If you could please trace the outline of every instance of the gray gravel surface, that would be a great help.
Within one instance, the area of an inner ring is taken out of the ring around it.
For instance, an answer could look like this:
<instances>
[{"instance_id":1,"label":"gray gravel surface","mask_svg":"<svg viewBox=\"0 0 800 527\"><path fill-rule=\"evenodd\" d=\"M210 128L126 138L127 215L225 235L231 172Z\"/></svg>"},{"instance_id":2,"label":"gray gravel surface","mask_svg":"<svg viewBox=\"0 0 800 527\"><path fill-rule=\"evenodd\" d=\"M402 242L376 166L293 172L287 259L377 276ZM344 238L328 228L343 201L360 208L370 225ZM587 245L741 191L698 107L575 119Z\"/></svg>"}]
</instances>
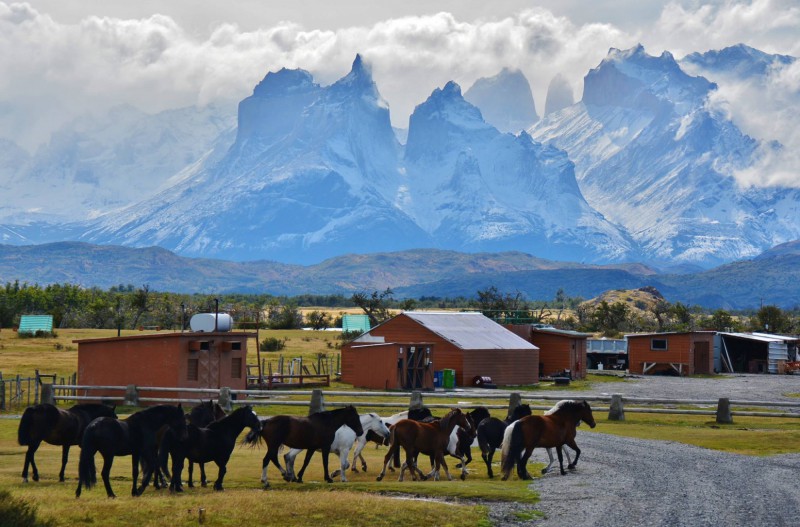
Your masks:
<instances>
[{"instance_id":1,"label":"gray gravel surface","mask_svg":"<svg viewBox=\"0 0 800 527\"><path fill-rule=\"evenodd\" d=\"M535 507L508 504L492 507L491 520L495 526L534 525L538 527L569 526L738 526L768 527L800 525L800 453L768 457L752 457L713 451L675 442L641 440L589 432L582 425L576 439L583 452L576 471L562 477L556 470L533 482L530 487L539 493L541 500ZM597 384L592 391L563 392L564 398L578 398L583 395L620 393L630 397L709 399L797 401L786 394L800 392L800 376L744 375L728 375L713 379L650 377L630 379L623 383ZM542 517L532 520L521 520L520 511L536 511ZM536 450L532 461L545 462L544 451Z\"/></svg>"}]
</instances>

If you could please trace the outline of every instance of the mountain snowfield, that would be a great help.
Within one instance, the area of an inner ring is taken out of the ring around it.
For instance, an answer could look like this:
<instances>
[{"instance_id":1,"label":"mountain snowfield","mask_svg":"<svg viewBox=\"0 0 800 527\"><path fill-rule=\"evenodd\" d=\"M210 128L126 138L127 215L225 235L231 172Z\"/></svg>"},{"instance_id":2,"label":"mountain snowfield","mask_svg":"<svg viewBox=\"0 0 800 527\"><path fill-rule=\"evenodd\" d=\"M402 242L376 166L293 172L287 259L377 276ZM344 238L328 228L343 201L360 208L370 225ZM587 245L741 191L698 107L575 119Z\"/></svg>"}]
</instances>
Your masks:
<instances>
[{"instance_id":1,"label":"mountain snowfield","mask_svg":"<svg viewBox=\"0 0 800 527\"><path fill-rule=\"evenodd\" d=\"M750 138L708 101L716 92L715 75L733 71L740 76L757 76L795 61L744 47L691 55L679 63L668 52L652 57L640 46L627 50L614 50L585 77L582 99L573 105L562 82L554 82L552 110L539 120L527 81L518 71L504 70L494 78L478 81L465 95L454 81L436 90L411 114L408 129L397 134L367 64L357 55L349 74L329 86L319 86L308 71L284 69L269 73L240 104L236 123L217 108L177 110L147 117L130 108L70 126L32 156L10 143L0 143L0 177L10 182L15 198L0 199L0 239L8 243L34 243L62 238L139 247L157 245L184 255L241 260L265 259L306 264L347 253L369 253L427 247L463 251L520 251L550 259L600 263L642 261L665 267L685 264L707 266L754 256L779 243L800 238L800 195L793 187L741 186L734 174L755 165L767 149L781 146Z\"/></svg>"}]
</instances>

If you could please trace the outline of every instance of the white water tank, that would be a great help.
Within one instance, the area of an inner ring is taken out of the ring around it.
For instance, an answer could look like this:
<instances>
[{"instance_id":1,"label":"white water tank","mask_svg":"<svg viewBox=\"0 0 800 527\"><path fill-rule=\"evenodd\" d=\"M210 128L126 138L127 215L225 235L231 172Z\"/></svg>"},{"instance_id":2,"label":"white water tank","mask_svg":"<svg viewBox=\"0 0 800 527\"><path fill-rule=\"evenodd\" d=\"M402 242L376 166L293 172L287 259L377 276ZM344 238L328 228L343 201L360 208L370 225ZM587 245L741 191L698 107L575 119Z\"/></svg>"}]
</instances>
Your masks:
<instances>
[{"instance_id":1,"label":"white water tank","mask_svg":"<svg viewBox=\"0 0 800 527\"><path fill-rule=\"evenodd\" d=\"M190 320L190 327L193 332L212 332L216 331L223 332L231 331L233 327L233 319L228 313L200 313L192 316Z\"/></svg>"}]
</instances>

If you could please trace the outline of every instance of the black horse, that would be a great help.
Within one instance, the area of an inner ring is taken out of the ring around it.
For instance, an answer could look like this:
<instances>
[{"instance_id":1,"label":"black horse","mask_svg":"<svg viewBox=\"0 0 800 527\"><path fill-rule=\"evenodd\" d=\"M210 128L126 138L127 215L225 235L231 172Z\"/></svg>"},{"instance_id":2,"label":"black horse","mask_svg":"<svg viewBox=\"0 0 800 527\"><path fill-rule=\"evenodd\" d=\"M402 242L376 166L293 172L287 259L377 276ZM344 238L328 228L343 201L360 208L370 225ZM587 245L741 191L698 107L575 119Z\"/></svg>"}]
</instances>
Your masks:
<instances>
[{"instance_id":1,"label":"black horse","mask_svg":"<svg viewBox=\"0 0 800 527\"><path fill-rule=\"evenodd\" d=\"M167 427L162 427L162 433L159 439L159 469L153 480L157 489L162 487L161 475L172 481L171 473L166 465L170 456L173 460L173 472L176 461L176 455L180 454L171 450L179 447L180 443L175 437L174 433ZM208 400L195 405L190 412L186 415L187 425L193 425L198 428L203 428L215 421L223 418L227 415L223 408L212 400ZM200 462L201 485L205 487L207 483L204 467L204 463ZM193 469L193 462L189 461L189 478L188 483L189 487L193 487L192 475ZM179 492L183 490L178 479L179 485L175 489L170 482L170 489Z\"/></svg>"},{"instance_id":2,"label":"black horse","mask_svg":"<svg viewBox=\"0 0 800 527\"><path fill-rule=\"evenodd\" d=\"M464 466L472 461L472 445L476 438L477 434L477 427L482 421L491 417L487 408L480 406L466 413L470 426L469 430L459 427L457 433L457 442L455 450L455 454L449 453L454 457L464 459ZM460 464L456 467L460 468Z\"/></svg>"},{"instance_id":3,"label":"black horse","mask_svg":"<svg viewBox=\"0 0 800 527\"><path fill-rule=\"evenodd\" d=\"M132 456L132 472L133 476L132 495L137 496L142 494L157 466L157 432L165 425L171 428L178 438L182 439L186 437L186 421L181 405L176 406L166 405L154 406L135 413L126 419L119 421L105 417L92 421L86 429L82 440L79 467L79 484L76 490L76 497L80 497L82 487L90 488L96 483L95 453L99 451L105 460L101 473L108 497L115 497L110 485L109 476L115 456ZM140 461L143 468L142 486L137 488Z\"/></svg>"},{"instance_id":4,"label":"black horse","mask_svg":"<svg viewBox=\"0 0 800 527\"><path fill-rule=\"evenodd\" d=\"M522 404L515 407L510 415L504 420L492 417L485 419L478 424L477 431L477 438L479 446L481 450L481 455L486 464L489 478L493 478L493 473L491 465L493 456L495 452L502 444L504 432L507 426L513 422L521 418L532 414L529 404Z\"/></svg>"},{"instance_id":5,"label":"black horse","mask_svg":"<svg viewBox=\"0 0 800 527\"><path fill-rule=\"evenodd\" d=\"M44 403L29 407L23 413L18 430L18 443L22 446L28 446L26 453L22 475L23 481L27 483L29 464L32 469L32 480L39 481L39 474L34 459L35 453L43 441L53 445L62 446L62 462L59 474L59 481L65 481L64 475L71 445L79 445L85 429L93 419L100 417L107 417L116 419L115 408L100 404L80 404L73 406L67 410L62 410L51 404Z\"/></svg>"},{"instance_id":6,"label":"black horse","mask_svg":"<svg viewBox=\"0 0 800 527\"><path fill-rule=\"evenodd\" d=\"M226 417L212 422L205 427L199 427L189 424L186 439L177 443L171 450L173 454L173 471L170 490L179 491L181 484L181 475L184 459L201 464L213 461L217 464L219 470L217 479L214 484L214 489L218 491L223 490L223 480L227 470L226 466L234 448L236 440L245 427L249 427L255 435L261 432L261 422L249 404L236 410ZM189 481L191 482L192 465L189 464Z\"/></svg>"}]
</instances>

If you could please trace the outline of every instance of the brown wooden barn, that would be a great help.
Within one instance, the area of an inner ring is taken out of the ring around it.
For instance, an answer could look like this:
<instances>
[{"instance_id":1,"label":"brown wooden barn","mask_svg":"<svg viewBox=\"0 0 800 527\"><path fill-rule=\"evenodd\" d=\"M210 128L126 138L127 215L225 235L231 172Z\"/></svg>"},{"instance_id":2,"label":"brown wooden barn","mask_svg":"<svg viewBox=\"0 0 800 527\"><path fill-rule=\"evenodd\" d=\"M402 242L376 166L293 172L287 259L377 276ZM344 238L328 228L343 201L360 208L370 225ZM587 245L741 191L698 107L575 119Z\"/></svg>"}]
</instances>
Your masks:
<instances>
[{"instance_id":1,"label":"brown wooden barn","mask_svg":"<svg viewBox=\"0 0 800 527\"><path fill-rule=\"evenodd\" d=\"M671 371L681 375L704 374L709 374L713 372L713 352L715 331L694 331L692 332L679 332L625 335L628 342L629 371L633 373L650 374L662 371Z\"/></svg>"},{"instance_id":2,"label":"brown wooden barn","mask_svg":"<svg viewBox=\"0 0 800 527\"><path fill-rule=\"evenodd\" d=\"M341 368L342 381L358 387L387 390L403 389L408 390L419 389L431 391L434 387L433 365L434 355L434 345L430 343L362 343L351 342L342 347Z\"/></svg>"},{"instance_id":3,"label":"brown wooden barn","mask_svg":"<svg viewBox=\"0 0 800 527\"><path fill-rule=\"evenodd\" d=\"M587 339L592 335L573 331L557 329L549 326L545 327L528 324L513 324L506 326L513 332L539 348L539 370L541 376L548 377L569 372L572 379L585 379L587 368Z\"/></svg>"},{"instance_id":4,"label":"brown wooden barn","mask_svg":"<svg viewBox=\"0 0 800 527\"><path fill-rule=\"evenodd\" d=\"M490 377L494 385L524 385L538 382L539 349L480 313L424 312L405 312L373 328L342 348L343 380L359 378L366 374L362 370L372 371L374 362L367 360L351 361L351 370L345 371L345 363L349 361L348 354L353 353L354 348L370 344L395 344L376 349L376 353L392 355L396 369L398 347L415 343L421 346L429 344L436 353L429 370L455 369L455 381L458 386L470 385L475 377Z\"/></svg>"},{"instance_id":5,"label":"brown wooden barn","mask_svg":"<svg viewBox=\"0 0 800 527\"><path fill-rule=\"evenodd\" d=\"M104 386L126 386L132 384L138 387L217 388L246 389L247 379L246 369L247 343L248 338L255 337L255 333L229 332L185 332L181 333L152 334L105 338L74 340L78 345L78 383L83 385ZM177 391L173 392L154 392L140 391L140 397L155 397L200 399L202 394ZM118 392L92 392L92 395L120 396Z\"/></svg>"}]
</instances>

